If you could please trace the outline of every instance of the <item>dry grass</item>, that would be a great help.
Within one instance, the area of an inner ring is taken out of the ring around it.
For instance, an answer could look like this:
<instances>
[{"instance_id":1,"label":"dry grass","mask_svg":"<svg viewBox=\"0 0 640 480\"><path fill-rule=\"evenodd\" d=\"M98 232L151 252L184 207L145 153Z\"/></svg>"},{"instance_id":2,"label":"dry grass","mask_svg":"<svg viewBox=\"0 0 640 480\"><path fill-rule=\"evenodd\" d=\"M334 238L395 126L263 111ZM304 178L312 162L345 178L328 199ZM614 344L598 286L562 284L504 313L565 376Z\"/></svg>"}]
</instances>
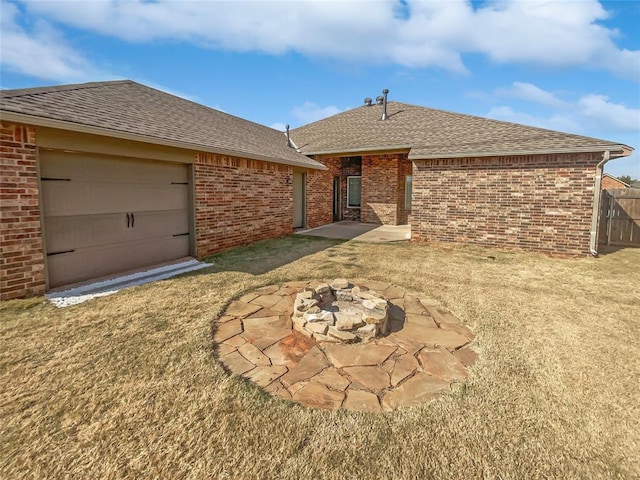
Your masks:
<instances>
[{"instance_id":1,"label":"dry grass","mask_svg":"<svg viewBox=\"0 0 640 480\"><path fill-rule=\"evenodd\" d=\"M216 266L210 270L148 285L65 309L56 309L40 299L2 303L0 366L0 478L226 478L302 479L385 478L637 478L640 474L639 382L640 376L640 250L625 249L596 259L571 260L467 247L358 244L297 237L263 243L215 257ZM379 415L313 410L272 398L240 378L227 376L215 358L211 337L212 321L232 298L257 287L287 280L339 276L383 279L438 298L478 334L474 343L481 356L470 377L442 398L422 406Z\"/></svg>"}]
</instances>

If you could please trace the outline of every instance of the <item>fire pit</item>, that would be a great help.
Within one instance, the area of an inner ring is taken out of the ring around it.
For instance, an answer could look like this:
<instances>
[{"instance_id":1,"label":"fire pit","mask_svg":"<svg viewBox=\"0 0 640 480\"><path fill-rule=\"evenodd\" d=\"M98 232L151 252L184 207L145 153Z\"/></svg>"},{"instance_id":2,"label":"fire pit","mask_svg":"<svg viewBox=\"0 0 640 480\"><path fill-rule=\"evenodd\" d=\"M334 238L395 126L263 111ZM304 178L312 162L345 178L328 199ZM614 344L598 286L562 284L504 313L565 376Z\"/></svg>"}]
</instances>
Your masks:
<instances>
[{"instance_id":1,"label":"fire pit","mask_svg":"<svg viewBox=\"0 0 640 480\"><path fill-rule=\"evenodd\" d=\"M352 285L345 279L336 279L330 283L323 283L313 288L308 287L296 295L292 318L293 328L305 335L320 341L347 343L366 342L388 333L389 306L387 300L379 293L362 286Z\"/></svg>"}]
</instances>

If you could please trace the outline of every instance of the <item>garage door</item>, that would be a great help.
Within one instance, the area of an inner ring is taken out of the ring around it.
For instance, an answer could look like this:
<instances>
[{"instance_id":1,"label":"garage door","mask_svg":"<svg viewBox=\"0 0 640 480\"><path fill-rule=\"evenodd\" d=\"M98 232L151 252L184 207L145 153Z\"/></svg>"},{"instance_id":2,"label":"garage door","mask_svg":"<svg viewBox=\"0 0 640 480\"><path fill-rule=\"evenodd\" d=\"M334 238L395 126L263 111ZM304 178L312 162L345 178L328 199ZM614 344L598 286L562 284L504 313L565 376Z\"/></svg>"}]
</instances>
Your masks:
<instances>
[{"instance_id":1,"label":"garage door","mask_svg":"<svg viewBox=\"0 0 640 480\"><path fill-rule=\"evenodd\" d=\"M189 255L189 190L187 165L86 154L69 153L55 150L40 150L41 183L49 286L55 287L171 260Z\"/></svg>"}]
</instances>

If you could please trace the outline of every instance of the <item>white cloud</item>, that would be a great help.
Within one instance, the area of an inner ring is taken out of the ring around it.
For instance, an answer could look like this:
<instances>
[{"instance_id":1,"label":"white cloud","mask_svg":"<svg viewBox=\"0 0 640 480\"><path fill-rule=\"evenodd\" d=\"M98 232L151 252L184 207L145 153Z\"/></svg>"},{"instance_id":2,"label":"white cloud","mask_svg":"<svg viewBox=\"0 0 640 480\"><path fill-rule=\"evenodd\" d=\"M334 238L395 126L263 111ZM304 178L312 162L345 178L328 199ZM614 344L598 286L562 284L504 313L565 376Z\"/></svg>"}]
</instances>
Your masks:
<instances>
[{"instance_id":1,"label":"white cloud","mask_svg":"<svg viewBox=\"0 0 640 480\"><path fill-rule=\"evenodd\" d=\"M280 131L284 132L286 129L286 124L278 122L271 124L270 127L271 128Z\"/></svg>"},{"instance_id":2,"label":"white cloud","mask_svg":"<svg viewBox=\"0 0 640 480\"><path fill-rule=\"evenodd\" d=\"M307 101L300 106L295 106L291 112L294 118L299 121L302 125L320 120L342 112L346 110L333 105L322 107L313 102Z\"/></svg>"},{"instance_id":3,"label":"white cloud","mask_svg":"<svg viewBox=\"0 0 640 480\"><path fill-rule=\"evenodd\" d=\"M92 77L101 76L103 80L106 75L98 73L95 67L76 50L67 44L60 33L48 23L42 20L38 20L27 28L21 26L18 22L20 11L16 5L3 1L1 5L1 22L0 63L5 70L43 79L66 81L85 81Z\"/></svg>"},{"instance_id":4,"label":"white cloud","mask_svg":"<svg viewBox=\"0 0 640 480\"><path fill-rule=\"evenodd\" d=\"M62 23L135 42L146 42L169 39L189 42L205 47L236 51L257 51L273 54L295 51L307 55L370 63L393 63L410 67L437 67L460 73L467 72L462 57L467 53L482 54L497 62L516 62L559 67L582 66L605 69L625 77L639 79L640 51L625 50L613 43L618 32L598 24L609 15L597 0L570 2L555 0L533 0L518 2L490 0L477 7L467 0L430 1L416 0L341 1L301 0L295 2L258 0L238 2L230 1L191 2L133 0L127 1L109 0L84 2L80 9L77 2L24 0L24 4L34 13Z\"/></svg>"},{"instance_id":5,"label":"white cloud","mask_svg":"<svg viewBox=\"0 0 640 480\"><path fill-rule=\"evenodd\" d=\"M499 96L525 100L544 105L556 107L563 107L567 106L567 102L563 101L554 94L529 83L519 82L514 82L511 86L498 89L495 93Z\"/></svg>"},{"instance_id":6,"label":"white cloud","mask_svg":"<svg viewBox=\"0 0 640 480\"><path fill-rule=\"evenodd\" d=\"M551 108L551 113L546 116L534 116L526 113L514 111L510 106L500 106L492 108L487 115L491 118L564 131L586 134L591 131L599 131L615 133L626 133L631 132L640 133L640 109L613 102L607 96L595 94L589 94L572 101L562 99L551 92L542 89L530 83L514 82L511 86L496 89L494 96L520 99Z\"/></svg>"},{"instance_id":7,"label":"white cloud","mask_svg":"<svg viewBox=\"0 0 640 480\"><path fill-rule=\"evenodd\" d=\"M486 115L489 118L543 128L560 131L578 133L582 129L579 123L574 119L568 116L556 114L545 117L539 117L523 112L516 111L508 106L499 106L491 109Z\"/></svg>"},{"instance_id":8,"label":"white cloud","mask_svg":"<svg viewBox=\"0 0 640 480\"><path fill-rule=\"evenodd\" d=\"M601 95L592 95L583 96L578 102L577 113L580 117L596 125L606 125L609 130L624 132L640 132L640 109L629 108L624 105L611 102L608 97Z\"/></svg>"}]
</instances>

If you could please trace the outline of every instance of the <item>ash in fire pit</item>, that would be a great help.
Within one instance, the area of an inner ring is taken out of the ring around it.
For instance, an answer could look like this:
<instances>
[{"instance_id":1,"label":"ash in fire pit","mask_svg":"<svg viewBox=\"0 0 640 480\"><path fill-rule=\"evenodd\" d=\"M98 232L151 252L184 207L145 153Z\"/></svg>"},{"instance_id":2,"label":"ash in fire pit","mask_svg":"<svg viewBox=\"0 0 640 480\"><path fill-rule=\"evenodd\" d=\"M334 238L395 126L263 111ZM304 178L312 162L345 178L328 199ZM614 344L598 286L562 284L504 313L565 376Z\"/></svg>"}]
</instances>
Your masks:
<instances>
[{"instance_id":1,"label":"ash in fire pit","mask_svg":"<svg viewBox=\"0 0 640 480\"><path fill-rule=\"evenodd\" d=\"M328 341L350 343L370 340L374 338L388 333L388 302L382 295L365 287L351 285L346 279L336 279L332 282L321 284L314 288L307 288L302 292L296 295L292 320L294 328L298 331L319 341Z\"/></svg>"}]
</instances>

